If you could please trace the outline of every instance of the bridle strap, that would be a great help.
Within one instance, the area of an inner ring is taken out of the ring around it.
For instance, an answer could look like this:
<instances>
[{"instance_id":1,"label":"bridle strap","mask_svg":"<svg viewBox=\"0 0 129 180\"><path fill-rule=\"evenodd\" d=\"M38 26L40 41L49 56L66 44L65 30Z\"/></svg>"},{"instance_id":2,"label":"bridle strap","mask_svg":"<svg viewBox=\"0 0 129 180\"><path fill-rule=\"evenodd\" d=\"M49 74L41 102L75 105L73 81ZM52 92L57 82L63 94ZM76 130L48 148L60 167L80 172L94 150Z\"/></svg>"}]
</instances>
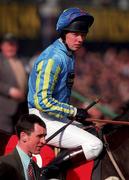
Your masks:
<instances>
[{"instance_id":1,"label":"bridle strap","mask_svg":"<svg viewBox=\"0 0 129 180\"><path fill-rule=\"evenodd\" d=\"M105 135L103 135L103 139L106 146L104 147L106 147L106 151L109 157L109 158L113 165L118 174L121 179L122 180L126 180L118 165L116 162L116 161L110 149Z\"/></svg>"}]
</instances>

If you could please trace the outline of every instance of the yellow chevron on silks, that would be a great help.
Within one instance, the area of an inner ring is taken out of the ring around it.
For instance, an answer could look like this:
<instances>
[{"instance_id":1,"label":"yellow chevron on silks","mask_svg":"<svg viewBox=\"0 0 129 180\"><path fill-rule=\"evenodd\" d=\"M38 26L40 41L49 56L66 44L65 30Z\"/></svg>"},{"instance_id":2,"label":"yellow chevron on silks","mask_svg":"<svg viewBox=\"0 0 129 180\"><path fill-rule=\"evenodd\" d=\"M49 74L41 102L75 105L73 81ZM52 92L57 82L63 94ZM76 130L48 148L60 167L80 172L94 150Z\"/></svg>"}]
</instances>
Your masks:
<instances>
[{"instance_id":1,"label":"yellow chevron on silks","mask_svg":"<svg viewBox=\"0 0 129 180\"><path fill-rule=\"evenodd\" d=\"M67 113L68 115L70 111L71 110L58 106L54 106L56 105L52 104L48 101L47 94L47 90L49 86L49 83L50 75L54 62L55 61L51 59L50 58L46 67L44 77L44 81L42 95L43 102L46 106L47 108L51 108L51 110L55 110ZM65 103L60 103L56 100L53 98L52 99L54 103L58 103L58 104L62 105L64 104L65 106ZM74 110L72 110L72 113L74 113ZM58 114L57 116L59 116Z\"/></svg>"},{"instance_id":2,"label":"yellow chevron on silks","mask_svg":"<svg viewBox=\"0 0 129 180\"><path fill-rule=\"evenodd\" d=\"M38 94L40 83L40 78L42 70L43 65L43 61L41 61L38 65L37 69L38 75L36 81L36 93L34 95L34 102L36 106L37 109L42 111L42 107L39 105L38 98Z\"/></svg>"},{"instance_id":3,"label":"yellow chevron on silks","mask_svg":"<svg viewBox=\"0 0 129 180\"><path fill-rule=\"evenodd\" d=\"M70 74L74 72L74 55L69 53L67 49L64 45L60 40L61 39L58 39L44 51L39 55L35 62L29 77L29 81L28 102L28 107L31 108L35 108L39 110L48 114L50 114L54 117L60 118L60 119L74 115L74 106L70 105L69 102L71 94L71 87L68 86L68 74Z\"/></svg>"}]
</instances>

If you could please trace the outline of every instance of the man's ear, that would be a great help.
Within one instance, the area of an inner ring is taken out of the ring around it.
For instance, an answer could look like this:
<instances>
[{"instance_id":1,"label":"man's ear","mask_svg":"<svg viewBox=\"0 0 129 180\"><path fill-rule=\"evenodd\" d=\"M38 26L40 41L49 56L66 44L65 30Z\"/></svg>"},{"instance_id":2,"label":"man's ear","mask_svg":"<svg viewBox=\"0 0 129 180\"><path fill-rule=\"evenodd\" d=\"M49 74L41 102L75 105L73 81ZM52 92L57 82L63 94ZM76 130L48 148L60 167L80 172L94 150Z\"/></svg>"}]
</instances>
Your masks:
<instances>
[{"instance_id":1,"label":"man's ear","mask_svg":"<svg viewBox=\"0 0 129 180\"><path fill-rule=\"evenodd\" d=\"M27 143L28 138L28 134L24 132L21 132L20 137L21 141L25 143L26 141Z\"/></svg>"}]
</instances>

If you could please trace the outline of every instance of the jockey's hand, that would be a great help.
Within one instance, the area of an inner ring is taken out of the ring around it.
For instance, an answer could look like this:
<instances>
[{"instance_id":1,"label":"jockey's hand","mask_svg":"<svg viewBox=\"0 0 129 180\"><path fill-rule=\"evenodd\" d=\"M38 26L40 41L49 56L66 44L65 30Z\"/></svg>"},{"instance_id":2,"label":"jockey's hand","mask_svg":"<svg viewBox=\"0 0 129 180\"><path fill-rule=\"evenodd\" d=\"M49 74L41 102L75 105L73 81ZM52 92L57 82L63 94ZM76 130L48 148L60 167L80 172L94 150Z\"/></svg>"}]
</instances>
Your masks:
<instances>
[{"instance_id":1,"label":"jockey's hand","mask_svg":"<svg viewBox=\"0 0 129 180\"><path fill-rule=\"evenodd\" d=\"M77 108L77 112L75 117L76 121L80 122L84 125L88 126L89 125L93 125L93 123L85 120L87 119L85 118L89 118L90 116L86 110L81 108Z\"/></svg>"}]
</instances>

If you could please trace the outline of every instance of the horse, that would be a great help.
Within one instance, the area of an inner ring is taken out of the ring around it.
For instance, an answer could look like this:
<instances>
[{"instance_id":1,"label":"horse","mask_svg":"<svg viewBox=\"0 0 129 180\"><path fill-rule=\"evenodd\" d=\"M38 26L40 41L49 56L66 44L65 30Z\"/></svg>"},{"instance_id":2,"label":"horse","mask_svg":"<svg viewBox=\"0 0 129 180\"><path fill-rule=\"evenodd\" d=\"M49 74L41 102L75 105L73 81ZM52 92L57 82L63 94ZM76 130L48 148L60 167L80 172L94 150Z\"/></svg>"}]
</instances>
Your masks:
<instances>
[{"instance_id":1,"label":"horse","mask_svg":"<svg viewBox=\"0 0 129 180\"><path fill-rule=\"evenodd\" d=\"M116 177L117 180L128 180L129 178L129 165L128 167L129 161L129 154L128 156L129 148L129 126L121 125L113 125L107 124L98 132L99 136L102 140L104 144L104 148L102 152L99 157L95 160L93 165L93 161L87 163L88 166L81 164L79 167L75 165L73 168L67 170L66 175L66 180L84 180L82 179L89 180L105 180L112 179L108 177ZM93 133L97 132L93 130L95 129L93 126L92 133L95 132ZM80 173L81 171L81 176L78 172ZM86 173L86 169L88 170Z\"/></svg>"},{"instance_id":2,"label":"horse","mask_svg":"<svg viewBox=\"0 0 129 180\"><path fill-rule=\"evenodd\" d=\"M101 179L103 180L110 176L115 176L122 180L128 180L129 178L129 154L128 156L129 148L129 127L127 126L119 126L115 127L115 125L107 134L103 134L104 138L105 148L105 154L102 159L101 162ZM115 165L114 163L115 160Z\"/></svg>"}]
</instances>

